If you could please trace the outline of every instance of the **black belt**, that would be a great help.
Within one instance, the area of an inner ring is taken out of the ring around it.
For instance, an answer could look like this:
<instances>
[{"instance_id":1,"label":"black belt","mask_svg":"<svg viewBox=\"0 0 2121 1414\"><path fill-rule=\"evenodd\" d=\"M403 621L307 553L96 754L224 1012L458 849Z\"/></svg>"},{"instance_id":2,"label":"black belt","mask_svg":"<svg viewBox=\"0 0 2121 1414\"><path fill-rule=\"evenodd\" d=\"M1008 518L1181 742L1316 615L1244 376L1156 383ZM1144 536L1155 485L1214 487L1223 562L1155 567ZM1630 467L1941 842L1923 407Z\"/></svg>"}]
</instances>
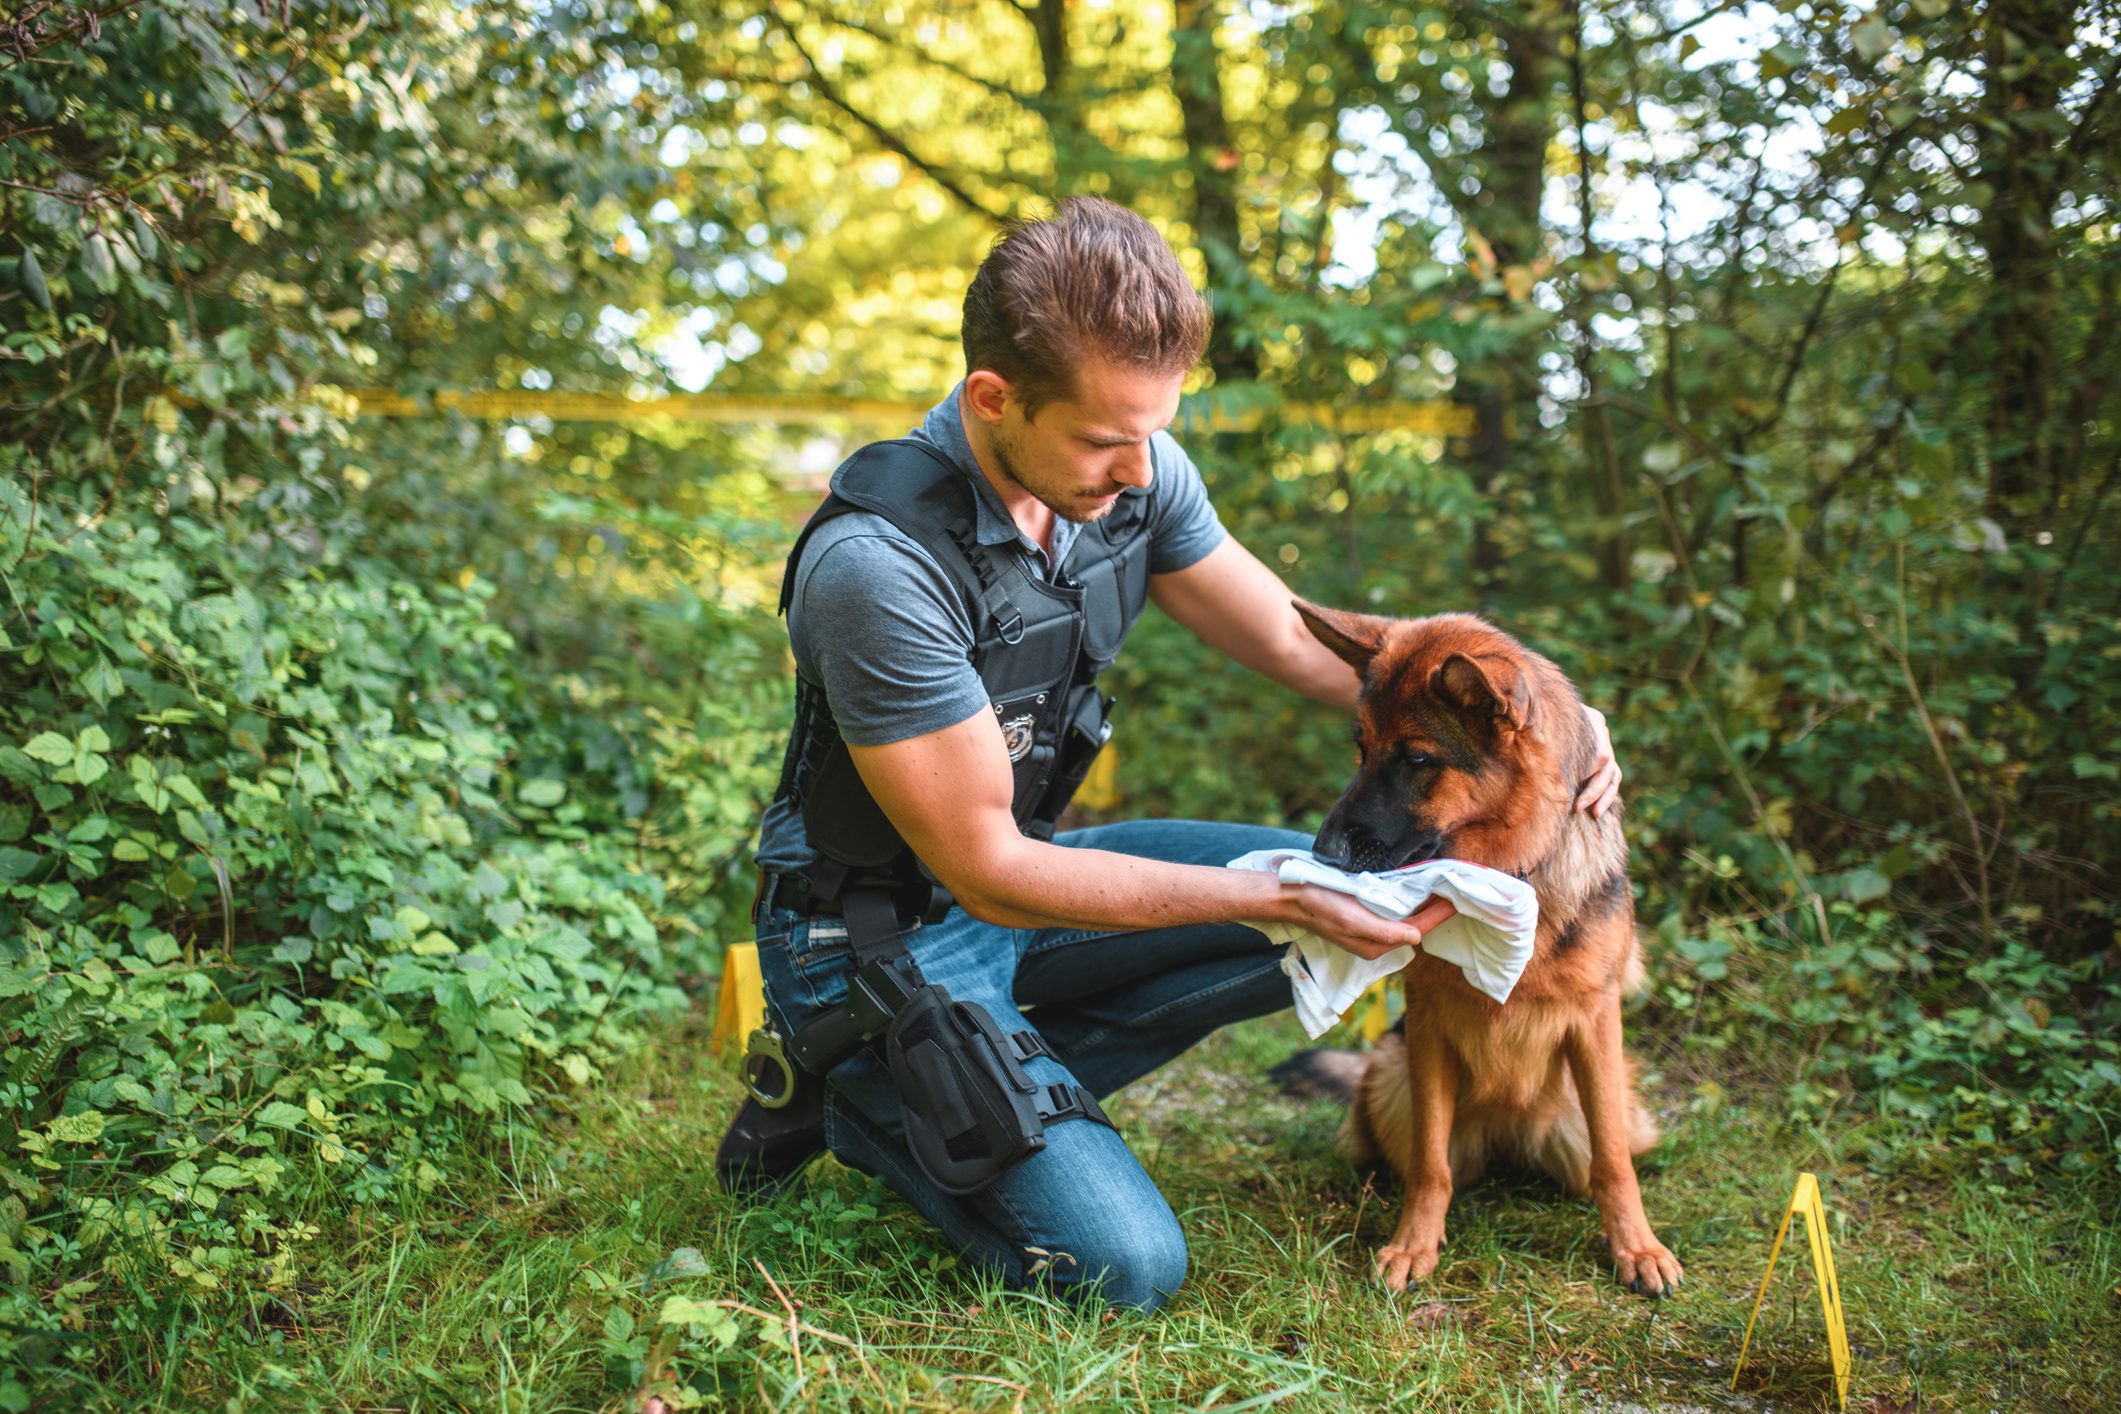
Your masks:
<instances>
[{"instance_id":1,"label":"black belt","mask_svg":"<svg viewBox=\"0 0 2121 1414\"><path fill-rule=\"evenodd\" d=\"M822 898L810 880L800 873L764 871L762 875L752 916L754 926L768 908L777 908L805 917L838 916L844 912L837 897L828 901ZM923 882L902 886L893 892L892 900L902 918L936 922L954 903L954 898L939 884Z\"/></svg>"},{"instance_id":2,"label":"black belt","mask_svg":"<svg viewBox=\"0 0 2121 1414\"><path fill-rule=\"evenodd\" d=\"M819 905L810 882L799 874L766 872L762 875L754 917L754 922L770 908L777 908L807 917L839 913L837 907L827 908Z\"/></svg>"}]
</instances>

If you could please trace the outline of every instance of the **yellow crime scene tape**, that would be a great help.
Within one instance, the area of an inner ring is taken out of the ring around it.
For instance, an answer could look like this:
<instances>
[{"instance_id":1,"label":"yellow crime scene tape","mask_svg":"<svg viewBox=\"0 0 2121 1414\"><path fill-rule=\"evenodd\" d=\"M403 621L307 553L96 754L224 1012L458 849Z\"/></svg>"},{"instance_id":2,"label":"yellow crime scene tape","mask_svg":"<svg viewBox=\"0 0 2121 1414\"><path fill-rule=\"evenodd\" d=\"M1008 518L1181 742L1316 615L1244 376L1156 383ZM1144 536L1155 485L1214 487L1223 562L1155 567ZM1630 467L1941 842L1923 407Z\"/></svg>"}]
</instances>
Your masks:
<instances>
[{"instance_id":1,"label":"yellow crime scene tape","mask_svg":"<svg viewBox=\"0 0 2121 1414\"><path fill-rule=\"evenodd\" d=\"M935 401L775 395L700 394L634 398L618 394L517 390L440 389L428 394L412 395L389 389L318 386L311 396L342 401L352 416L410 418L446 413L496 420L542 417L557 421L631 422L668 421L713 423L800 422L918 423ZM1346 406L1318 402L1282 403L1274 409L1284 423L1312 423L1341 434L1401 431L1437 436L1470 437L1477 431L1477 413L1472 407L1441 400L1362 403ZM1266 420L1263 409L1191 404L1183 406L1175 425L1179 431L1249 431Z\"/></svg>"}]
</instances>

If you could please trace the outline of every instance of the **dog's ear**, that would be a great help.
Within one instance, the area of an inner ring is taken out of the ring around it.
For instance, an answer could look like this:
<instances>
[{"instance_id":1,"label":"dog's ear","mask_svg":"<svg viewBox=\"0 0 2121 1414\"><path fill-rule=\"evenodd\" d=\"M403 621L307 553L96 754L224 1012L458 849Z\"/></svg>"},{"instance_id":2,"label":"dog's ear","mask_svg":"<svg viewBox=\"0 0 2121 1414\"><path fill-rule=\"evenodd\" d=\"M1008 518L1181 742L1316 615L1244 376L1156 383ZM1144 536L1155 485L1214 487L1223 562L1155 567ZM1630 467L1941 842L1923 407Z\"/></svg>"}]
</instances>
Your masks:
<instances>
[{"instance_id":1,"label":"dog's ear","mask_svg":"<svg viewBox=\"0 0 2121 1414\"><path fill-rule=\"evenodd\" d=\"M1381 649L1392 621L1382 617L1324 608L1299 599L1291 602L1314 636L1334 653L1348 663L1360 674L1365 674L1370 663Z\"/></svg>"},{"instance_id":2,"label":"dog's ear","mask_svg":"<svg viewBox=\"0 0 2121 1414\"><path fill-rule=\"evenodd\" d=\"M1431 680L1431 690L1442 700L1462 712L1488 715L1518 729L1527 728L1534 718L1534 703L1530 684L1518 665L1503 657L1474 658L1464 654L1452 654L1436 671Z\"/></svg>"}]
</instances>

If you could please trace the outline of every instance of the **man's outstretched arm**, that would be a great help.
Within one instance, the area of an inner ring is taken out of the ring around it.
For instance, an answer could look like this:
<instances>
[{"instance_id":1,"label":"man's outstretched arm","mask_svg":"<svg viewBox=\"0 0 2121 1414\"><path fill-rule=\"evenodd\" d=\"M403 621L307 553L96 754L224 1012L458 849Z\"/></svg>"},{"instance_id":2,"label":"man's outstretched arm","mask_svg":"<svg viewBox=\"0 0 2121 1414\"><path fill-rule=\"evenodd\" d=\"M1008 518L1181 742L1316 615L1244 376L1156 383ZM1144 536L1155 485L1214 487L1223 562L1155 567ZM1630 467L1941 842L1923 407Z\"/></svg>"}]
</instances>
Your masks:
<instances>
[{"instance_id":1,"label":"man's outstretched arm","mask_svg":"<svg viewBox=\"0 0 2121 1414\"><path fill-rule=\"evenodd\" d=\"M1191 923L1269 920L1293 923L1365 958L1420 940L1422 930L1450 915L1447 903L1403 921L1383 919L1347 895L1304 885L1284 885L1272 874L1179 864L1096 850L1062 847L1022 836L1011 813L1012 779L1001 731L990 712L983 711L954 726L887 745L848 747L863 781L900 834L968 913L1007 928L1062 926L1130 931Z\"/></svg>"},{"instance_id":2,"label":"man's outstretched arm","mask_svg":"<svg viewBox=\"0 0 2121 1414\"><path fill-rule=\"evenodd\" d=\"M1353 711L1361 684L1353 669L1313 637L1293 607L1290 591L1280 578L1232 537L1225 537L1213 551L1183 570L1152 577L1150 595L1157 606L1199 638L1246 667L1320 702ZM1598 749L1591 773L1581 787L1575 806L1599 816L1617 800L1622 777L1613 755L1605 715L1586 705Z\"/></svg>"},{"instance_id":3,"label":"man's outstretched arm","mask_svg":"<svg viewBox=\"0 0 2121 1414\"><path fill-rule=\"evenodd\" d=\"M1215 549L1183 570L1151 577L1151 599L1160 609L1212 647L1246 667L1313 699L1353 712L1361 685L1355 670L1318 641L1294 610L1289 587L1232 536L1226 536Z\"/></svg>"}]
</instances>

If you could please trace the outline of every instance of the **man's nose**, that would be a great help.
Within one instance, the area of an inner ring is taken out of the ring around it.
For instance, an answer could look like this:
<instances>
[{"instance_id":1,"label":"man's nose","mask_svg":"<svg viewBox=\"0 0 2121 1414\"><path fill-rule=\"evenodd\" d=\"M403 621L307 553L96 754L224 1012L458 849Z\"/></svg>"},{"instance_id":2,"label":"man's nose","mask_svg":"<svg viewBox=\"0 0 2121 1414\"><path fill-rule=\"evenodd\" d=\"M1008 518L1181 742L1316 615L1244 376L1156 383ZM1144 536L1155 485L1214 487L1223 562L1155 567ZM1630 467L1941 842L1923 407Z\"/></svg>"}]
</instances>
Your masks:
<instances>
[{"instance_id":1,"label":"man's nose","mask_svg":"<svg viewBox=\"0 0 2121 1414\"><path fill-rule=\"evenodd\" d=\"M1114 480L1123 485L1145 489L1151 485L1154 473L1150 447L1146 441L1126 449L1111 469Z\"/></svg>"}]
</instances>

